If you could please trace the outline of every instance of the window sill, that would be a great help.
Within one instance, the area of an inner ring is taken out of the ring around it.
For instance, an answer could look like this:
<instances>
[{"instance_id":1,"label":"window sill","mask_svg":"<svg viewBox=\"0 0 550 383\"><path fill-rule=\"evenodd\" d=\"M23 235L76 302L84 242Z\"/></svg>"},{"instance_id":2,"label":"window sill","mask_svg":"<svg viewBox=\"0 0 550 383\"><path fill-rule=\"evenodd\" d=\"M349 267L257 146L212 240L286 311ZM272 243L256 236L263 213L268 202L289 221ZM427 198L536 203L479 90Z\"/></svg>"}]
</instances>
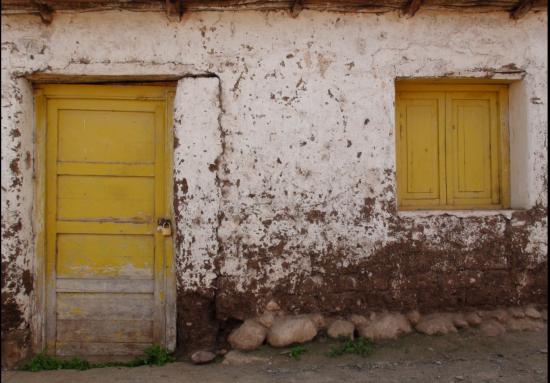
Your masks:
<instances>
[{"instance_id":1,"label":"window sill","mask_svg":"<svg viewBox=\"0 0 550 383\"><path fill-rule=\"evenodd\" d=\"M463 218L470 217L480 217L497 216L501 215L506 217L507 219L511 219L513 213L524 211L524 209L494 209L492 210L406 210L398 211L397 215L401 217L410 217L415 218L424 217L441 216L445 215Z\"/></svg>"}]
</instances>

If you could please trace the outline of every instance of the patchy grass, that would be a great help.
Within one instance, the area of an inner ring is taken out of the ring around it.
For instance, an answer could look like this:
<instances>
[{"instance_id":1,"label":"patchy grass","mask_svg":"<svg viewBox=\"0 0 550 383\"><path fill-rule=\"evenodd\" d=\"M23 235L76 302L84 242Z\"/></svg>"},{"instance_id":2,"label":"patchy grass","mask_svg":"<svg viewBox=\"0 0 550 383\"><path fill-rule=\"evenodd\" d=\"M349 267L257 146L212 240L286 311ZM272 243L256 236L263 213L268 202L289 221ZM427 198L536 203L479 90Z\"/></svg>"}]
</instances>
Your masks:
<instances>
[{"instance_id":1,"label":"patchy grass","mask_svg":"<svg viewBox=\"0 0 550 383\"><path fill-rule=\"evenodd\" d=\"M91 368L91 364L89 362L79 358L75 358L68 360L62 360L52 356L47 355L44 353L39 353L32 358L29 362L22 366L22 370L35 372L45 370L72 369L85 370Z\"/></svg>"},{"instance_id":2,"label":"patchy grass","mask_svg":"<svg viewBox=\"0 0 550 383\"><path fill-rule=\"evenodd\" d=\"M28 362L22 366L21 370L33 372L47 370L70 369L85 370L93 368L118 367L136 367L146 365L155 365L160 366L175 361L174 357L169 354L166 349L158 345L154 345L144 350L145 357L139 357L127 362L118 362L92 363L80 358L74 358L67 360L63 360L53 356L48 355L43 352L36 355Z\"/></svg>"},{"instance_id":3,"label":"patchy grass","mask_svg":"<svg viewBox=\"0 0 550 383\"><path fill-rule=\"evenodd\" d=\"M349 340L337 346L333 346L327 356L336 357L341 356L345 354L351 354L358 355L364 357L369 356L373 351L373 341L367 338L360 337L353 340Z\"/></svg>"},{"instance_id":4,"label":"patchy grass","mask_svg":"<svg viewBox=\"0 0 550 383\"><path fill-rule=\"evenodd\" d=\"M290 351L289 356L295 360L299 360L303 354L307 352L307 350L304 346L300 345L296 345L292 347Z\"/></svg>"},{"instance_id":5,"label":"patchy grass","mask_svg":"<svg viewBox=\"0 0 550 383\"><path fill-rule=\"evenodd\" d=\"M165 348L158 345L153 345L152 347L145 349L146 358L143 361L145 365L156 365L161 366L167 363L174 362L175 358L169 354Z\"/></svg>"}]
</instances>

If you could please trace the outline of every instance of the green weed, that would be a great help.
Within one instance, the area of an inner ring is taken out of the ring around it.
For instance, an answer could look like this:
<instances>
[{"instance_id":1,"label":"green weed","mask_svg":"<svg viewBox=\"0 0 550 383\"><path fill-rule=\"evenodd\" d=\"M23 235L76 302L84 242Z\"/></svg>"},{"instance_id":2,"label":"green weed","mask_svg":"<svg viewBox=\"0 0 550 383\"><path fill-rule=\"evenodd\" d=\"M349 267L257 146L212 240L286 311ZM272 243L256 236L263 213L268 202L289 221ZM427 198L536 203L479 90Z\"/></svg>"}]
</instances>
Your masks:
<instances>
[{"instance_id":1,"label":"green weed","mask_svg":"<svg viewBox=\"0 0 550 383\"><path fill-rule=\"evenodd\" d=\"M289 354L291 358L292 358L295 360L299 360L304 353L308 350L304 347L300 345L296 345L292 347Z\"/></svg>"},{"instance_id":2,"label":"green weed","mask_svg":"<svg viewBox=\"0 0 550 383\"><path fill-rule=\"evenodd\" d=\"M147 357L143 359L145 365L154 365L161 366L167 363L175 361L174 357L170 356L166 349L158 345L153 345L152 347L148 348L144 351Z\"/></svg>"},{"instance_id":3,"label":"green weed","mask_svg":"<svg viewBox=\"0 0 550 383\"><path fill-rule=\"evenodd\" d=\"M91 363L83 359L75 358L68 360L64 360L48 355L43 352L36 355L28 362L21 367L21 370L33 372L47 370L69 369L86 370L92 368L119 367L136 367L146 365L155 365L160 366L175 361L175 358L168 353L166 349L158 345L154 345L144 350L145 356L136 358L128 362L117 362Z\"/></svg>"},{"instance_id":4,"label":"green weed","mask_svg":"<svg viewBox=\"0 0 550 383\"><path fill-rule=\"evenodd\" d=\"M349 340L342 344L338 346L331 347L331 349L328 355L331 357L335 357L340 356L346 354L353 354L365 357L369 355L373 352L373 341L367 338L360 337L353 340Z\"/></svg>"},{"instance_id":5,"label":"green weed","mask_svg":"<svg viewBox=\"0 0 550 383\"><path fill-rule=\"evenodd\" d=\"M87 361L79 358L75 358L68 360L63 360L47 355L44 353L39 353L23 366L21 370L30 371L54 370L61 369L72 369L85 370L91 368L91 364Z\"/></svg>"}]
</instances>

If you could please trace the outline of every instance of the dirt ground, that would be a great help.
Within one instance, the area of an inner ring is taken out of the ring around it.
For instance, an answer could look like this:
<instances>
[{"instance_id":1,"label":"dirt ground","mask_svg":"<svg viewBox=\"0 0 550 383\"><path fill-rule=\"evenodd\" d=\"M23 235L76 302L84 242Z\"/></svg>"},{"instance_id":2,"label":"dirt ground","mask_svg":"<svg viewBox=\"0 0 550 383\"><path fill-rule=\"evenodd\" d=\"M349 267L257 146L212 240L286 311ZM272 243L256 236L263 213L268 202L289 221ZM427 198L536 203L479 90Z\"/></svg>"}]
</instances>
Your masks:
<instances>
[{"instance_id":1,"label":"dirt ground","mask_svg":"<svg viewBox=\"0 0 550 383\"><path fill-rule=\"evenodd\" d=\"M498 382L520 383L546 382L548 378L547 357L547 325L541 332L509 332L498 338L483 337L475 330L469 330L436 338L413 333L398 340L376 343L373 355L365 358L352 355L330 357L326 354L337 342L323 338L306 345L307 352L298 360L291 359L283 350L266 347L248 354L266 359L252 364L226 365L219 362L198 366L183 362L172 363L161 367L106 368L83 371L66 370L38 372L2 371L2 382L7 383L136 383L149 382L178 383L194 383L241 382L245 383L282 382L316 383L337 382Z\"/></svg>"}]
</instances>

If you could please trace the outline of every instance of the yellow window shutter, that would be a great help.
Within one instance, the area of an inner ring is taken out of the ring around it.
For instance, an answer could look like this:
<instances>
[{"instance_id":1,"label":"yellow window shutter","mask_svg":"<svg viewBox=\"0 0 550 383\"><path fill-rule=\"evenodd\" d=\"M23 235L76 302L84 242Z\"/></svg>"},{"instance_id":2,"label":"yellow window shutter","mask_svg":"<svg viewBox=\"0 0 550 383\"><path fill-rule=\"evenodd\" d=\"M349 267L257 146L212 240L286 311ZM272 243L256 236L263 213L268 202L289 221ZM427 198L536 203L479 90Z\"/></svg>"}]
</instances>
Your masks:
<instances>
[{"instance_id":1,"label":"yellow window shutter","mask_svg":"<svg viewBox=\"0 0 550 383\"><path fill-rule=\"evenodd\" d=\"M499 165L499 138L497 102L497 94L492 92L448 92L446 98L446 158L447 180L447 204L455 206L485 206L496 205L500 204Z\"/></svg>"},{"instance_id":2,"label":"yellow window shutter","mask_svg":"<svg viewBox=\"0 0 550 383\"><path fill-rule=\"evenodd\" d=\"M441 92L398 92L397 97L397 143L398 191L399 205L405 207L445 205L446 201L445 174L445 94Z\"/></svg>"}]
</instances>

